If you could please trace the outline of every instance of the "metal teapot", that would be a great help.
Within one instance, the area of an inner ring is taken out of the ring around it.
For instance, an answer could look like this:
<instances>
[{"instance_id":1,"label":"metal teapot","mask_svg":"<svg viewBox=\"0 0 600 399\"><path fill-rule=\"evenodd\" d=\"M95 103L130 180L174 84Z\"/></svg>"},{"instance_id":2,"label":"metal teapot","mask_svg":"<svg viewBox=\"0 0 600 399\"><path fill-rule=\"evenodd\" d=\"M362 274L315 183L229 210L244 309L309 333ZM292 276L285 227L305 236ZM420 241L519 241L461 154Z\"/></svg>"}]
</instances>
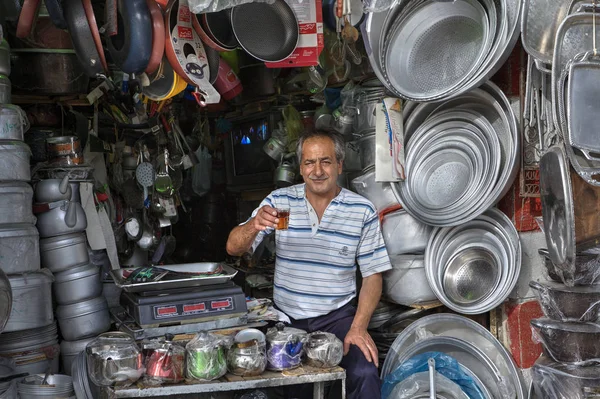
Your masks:
<instances>
[{"instance_id":1,"label":"metal teapot","mask_svg":"<svg viewBox=\"0 0 600 399\"><path fill-rule=\"evenodd\" d=\"M295 160L296 156L295 153L288 153L282 157L280 164L274 173L274 184L281 186L285 186L290 185L295 183L298 172L298 168Z\"/></svg>"}]
</instances>

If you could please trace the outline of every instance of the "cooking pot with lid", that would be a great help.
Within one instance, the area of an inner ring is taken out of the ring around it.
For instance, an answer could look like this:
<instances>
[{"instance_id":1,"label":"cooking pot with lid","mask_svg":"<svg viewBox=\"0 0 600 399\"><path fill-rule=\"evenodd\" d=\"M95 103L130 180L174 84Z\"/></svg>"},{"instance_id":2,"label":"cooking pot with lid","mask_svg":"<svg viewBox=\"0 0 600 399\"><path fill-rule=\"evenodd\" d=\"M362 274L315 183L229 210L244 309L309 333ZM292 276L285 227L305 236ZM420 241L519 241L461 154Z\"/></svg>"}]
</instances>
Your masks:
<instances>
[{"instance_id":1,"label":"cooking pot with lid","mask_svg":"<svg viewBox=\"0 0 600 399\"><path fill-rule=\"evenodd\" d=\"M228 353L227 363L229 372L236 375L246 377L257 376L263 373L266 367L267 362L266 357L266 336L259 330L250 328L238 332L234 338L234 342Z\"/></svg>"},{"instance_id":2,"label":"cooking pot with lid","mask_svg":"<svg viewBox=\"0 0 600 399\"><path fill-rule=\"evenodd\" d=\"M269 329L266 335L267 343L267 369L271 370L280 371L291 369L300 366L303 353L303 346L307 335L305 331L289 327L285 327L283 323L279 323L274 327Z\"/></svg>"},{"instance_id":3,"label":"cooking pot with lid","mask_svg":"<svg viewBox=\"0 0 600 399\"><path fill-rule=\"evenodd\" d=\"M116 384L123 386L130 385L139 379L144 372L144 368L142 362L142 355L135 342L128 334L120 332L108 332L100 335L86 347L86 355L89 375L93 383L100 386L109 386Z\"/></svg>"}]
</instances>

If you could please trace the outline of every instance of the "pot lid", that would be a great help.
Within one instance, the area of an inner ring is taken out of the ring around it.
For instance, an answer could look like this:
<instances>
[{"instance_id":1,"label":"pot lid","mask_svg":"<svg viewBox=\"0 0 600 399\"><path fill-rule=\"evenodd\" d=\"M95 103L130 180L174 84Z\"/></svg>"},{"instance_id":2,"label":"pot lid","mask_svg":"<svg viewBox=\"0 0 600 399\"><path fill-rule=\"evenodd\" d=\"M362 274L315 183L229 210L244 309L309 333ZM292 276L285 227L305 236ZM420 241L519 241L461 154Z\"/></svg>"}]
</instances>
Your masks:
<instances>
[{"instance_id":1,"label":"pot lid","mask_svg":"<svg viewBox=\"0 0 600 399\"><path fill-rule=\"evenodd\" d=\"M127 334L122 332L109 332L101 334L86 346L86 353L109 357L116 359L127 357L138 354L139 350L133 338Z\"/></svg>"},{"instance_id":2,"label":"pot lid","mask_svg":"<svg viewBox=\"0 0 600 399\"><path fill-rule=\"evenodd\" d=\"M24 192L29 193L33 196L33 190L30 184L25 182L18 182L14 181L12 182L0 182L0 193L6 194L9 193L20 193Z\"/></svg>"},{"instance_id":3,"label":"pot lid","mask_svg":"<svg viewBox=\"0 0 600 399\"><path fill-rule=\"evenodd\" d=\"M12 237L33 236L39 237L38 231L36 227L30 224L2 224L0 227L0 238L8 237Z\"/></svg>"},{"instance_id":4,"label":"pot lid","mask_svg":"<svg viewBox=\"0 0 600 399\"><path fill-rule=\"evenodd\" d=\"M185 349L179 343L173 342L174 336L173 334L165 334L165 336L150 340L146 340L141 343L142 350L151 350L157 352L177 354L181 354L185 353Z\"/></svg>"},{"instance_id":5,"label":"pot lid","mask_svg":"<svg viewBox=\"0 0 600 399\"><path fill-rule=\"evenodd\" d=\"M28 145L23 142L14 140L0 140L0 151L13 151L17 148L22 151L26 151L31 154L30 148Z\"/></svg>"},{"instance_id":6,"label":"pot lid","mask_svg":"<svg viewBox=\"0 0 600 399\"><path fill-rule=\"evenodd\" d=\"M530 322L532 326L542 329L558 330L559 331L575 333L600 334L600 325L594 323L582 322L566 322L558 321L547 318L540 318L538 319L532 319Z\"/></svg>"},{"instance_id":7,"label":"pot lid","mask_svg":"<svg viewBox=\"0 0 600 399\"><path fill-rule=\"evenodd\" d=\"M99 273L100 269L95 265L90 263L86 263L88 264L79 265L65 271L55 274L55 283L61 283L65 282L79 279L90 276L97 275L99 281Z\"/></svg>"},{"instance_id":8,"label":"pot lid","mask_svg":"<svg viewBox=\"0 0 600 399\"><path fill-rule=\"evenodd\" d=\"M73 304L66 305L62 305L58 306L56 310L56 314L57 318L61 319L65 319L82 316L87 314L96 312L108 309L108 305L105 297L101 296L99 297L77 303Z\"/></svg>"},{"instance_id":9,"label":"pot lid","mask_svg":"<svg viewBox=\"0 0 600 399\"><path fill-rule=\"evenodd\" d=\"M72 233L48 238L40 239L39 243L40 245L40 249L46 250L53 249L65 246L69 246L82 243L86 243L86 237L85 233Z\"/></svg>"},{"instance_id":10,"label":"pot lid","mask_svg":"<svg viewBox=\"0 0 600 399\"><path fill-rule=\"evenodd\" d=\"M566 269L572 268L574 264L576 245L574 213L569 163L568 165L563 146L552 146L542 157L540 161L540 182L542 209L544 224L544 229L549 256L552 261L556 266Z\"/></svg>"},{"instance_id":11,"label":"pot lid","mask_svg":"<svg viewBox=\"0 0 600 399\"><path fill-rule=\"evenodd\" d=\"M61 347L61 354L66 355L76 355L83 351L89 343L96 339L96 337L92 337L86 338L80 340L72 341L62 340L60 345Z\"/></svg>"},{"instance_id":12,"label":"pot lid","mask_svg":"<svg viewBox=\"0 0 600 399\"><path fill-rule=\"evenodd\" d=\"M12 291L11 284L8 278L4 272L0 268L0 333L3 331L9 319L12 308ZM2 374L2 363L0 363L0 377Z\"/></svg>"},{"instance_id":13,"label":"pot lid","mask_svg":"<svg viewBox=\"0 0 600 399\"><path fill-rule=\"evenodd\" d=\"M267 341L270 343L282 343L298 341L306 337L307 333L303 330L290 327L286 327L283 323L278 322L275 327L269 329L266 335Z\"/></svg>"},{"instance_id":14,"label":"pot lid","mask_svg":"<svg viewBox=\"0 0 600 399\"><path fill-rule=\"evenodd\" d=\"M252 341L256 341L260 343L266 342L266 338L264 333L257 329L251 328L246 329L242 330L235 335L234 340L235 343L244 343Z\"/></svg>"}]
</instances>

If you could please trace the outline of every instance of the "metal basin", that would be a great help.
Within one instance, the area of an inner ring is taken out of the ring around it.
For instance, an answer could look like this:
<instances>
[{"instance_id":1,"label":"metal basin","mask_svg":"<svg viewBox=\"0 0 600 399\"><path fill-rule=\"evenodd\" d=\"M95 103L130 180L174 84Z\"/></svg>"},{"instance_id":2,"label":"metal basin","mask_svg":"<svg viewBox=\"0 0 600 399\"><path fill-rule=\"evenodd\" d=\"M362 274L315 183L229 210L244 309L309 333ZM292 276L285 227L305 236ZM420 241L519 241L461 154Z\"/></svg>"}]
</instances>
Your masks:
<instances>
[{"instance_id":1,"label":"metal basin","mask_svg":"<svg viewBox=\"0 0 600 399\"><path fill-rule=\"evenodd\" d=\"M545 315L551 319L563 321L597 322L600 321L600 286L592 286L570 287L558 283L550 282L540 283L532 280L528 285L535 290Z\"/></svg>"},{"instance_id":2,"label":"metal basin","mask_svg":"<svg viewBox=\"0 0 600 399\"><path fill-rule=\"evenodd\" d=\"M581 366L600 363L600 325L594 323L572 322L564 322L547 319L534 319L530 322L535 332L534 337L541 342L546 353L555 361L567 363L573 363Z\"/></svg>"}]
</instances>

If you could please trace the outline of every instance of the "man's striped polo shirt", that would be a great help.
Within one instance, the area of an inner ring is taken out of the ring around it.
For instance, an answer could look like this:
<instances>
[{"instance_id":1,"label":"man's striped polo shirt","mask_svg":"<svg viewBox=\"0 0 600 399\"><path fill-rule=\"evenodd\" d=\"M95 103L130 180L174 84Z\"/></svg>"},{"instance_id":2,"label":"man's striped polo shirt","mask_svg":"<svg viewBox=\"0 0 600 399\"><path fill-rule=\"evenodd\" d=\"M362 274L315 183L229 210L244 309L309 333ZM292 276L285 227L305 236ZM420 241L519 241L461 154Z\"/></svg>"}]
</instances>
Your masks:
<instances>
[{"instance_id":1,"label":"man's striped polo shirt","mask_svg":"<svg viewBox=\"0 0 600 399\"><path fill-rule=\"evenodd\" d=\"M290 208L289 229L276 231L276 264L274 282L274 301L279 308L294 319L310 318L326 314L345 305L356 296L356 264L364 278L391 269L390 261L381 232L378 216L375 208L371 202L355 193L344 189L333 199L325 211L320 222L312 206L305 198L305 185L301 184L273 191L253 213L253 217L263 205L269 205L275 208ZM259 233L253 245L253 251L261 243L266 234L273 233L273 228Z\"/></svg>"}]
</instances>

